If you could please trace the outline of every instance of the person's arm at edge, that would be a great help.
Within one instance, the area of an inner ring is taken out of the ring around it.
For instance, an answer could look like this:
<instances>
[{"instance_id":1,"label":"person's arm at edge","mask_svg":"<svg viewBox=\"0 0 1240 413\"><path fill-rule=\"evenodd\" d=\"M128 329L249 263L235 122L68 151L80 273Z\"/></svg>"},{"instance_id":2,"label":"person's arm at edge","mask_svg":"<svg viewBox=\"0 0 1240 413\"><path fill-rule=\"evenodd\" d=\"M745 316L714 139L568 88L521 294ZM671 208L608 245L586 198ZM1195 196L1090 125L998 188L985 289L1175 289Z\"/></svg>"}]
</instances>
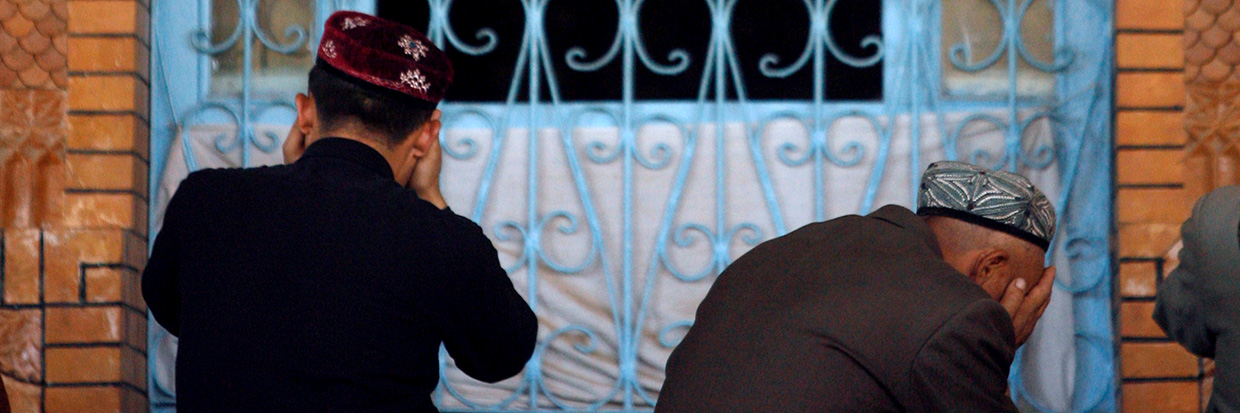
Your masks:
<instances>
[{"instance_id":1,"label":"person's arm at edge","mask_svg":"<svg viewBox=\"0 0 1240 413\"><path fill-rule=\"evenodd\" d=\"M444 299L449 303L441 312L445 317L439 327L444 333L444 344L460 369L471 377L486 382L496 382L519 374L533 353L537 338L538 322L531 308L517 292L507 274L500 264L496 249L475 223L454 213L449 209L443 209L441 218L445 223L444 247L440 252L443 262L442 273L450 279L442 281L448 286Z\"/></svg>"},{"instance_id":2,"label":"person's arm at edge","mask_svg":"<svg viewBox=\"0 0 1240 413\"><path fill-rule=\"evenodd\" d=\"M178 265L176 256L178 248L178 228L180 224L180 215L187 206L186 201L192 188L192 173L180 185L168 203L163 225L155 239L151 254L142 273L141 284L143 298L156 321L174 336L179 336L179 327L180 297L178 289Z\"/></svg>"},{"instance_id":3,"label":"person's arm at edge","mask_svg":"<svg viewBox=\"0 0 1240 413\"><path fill-rule=\"evenodd\" d=\"M1204 199L1195 206L1192 216L1182 225L1181 233L1184 244L1179 253L1179 266L1170 273L1158 287L1152 318L1170 337L1180 343L1191 352L1204 357L1213 357L1215 352L1213 336L1207 326L1205 316L1201 309L1192 283L1199 265L1197 254L1200 247L1199 220Z\"/></svg>"}]
</instances>

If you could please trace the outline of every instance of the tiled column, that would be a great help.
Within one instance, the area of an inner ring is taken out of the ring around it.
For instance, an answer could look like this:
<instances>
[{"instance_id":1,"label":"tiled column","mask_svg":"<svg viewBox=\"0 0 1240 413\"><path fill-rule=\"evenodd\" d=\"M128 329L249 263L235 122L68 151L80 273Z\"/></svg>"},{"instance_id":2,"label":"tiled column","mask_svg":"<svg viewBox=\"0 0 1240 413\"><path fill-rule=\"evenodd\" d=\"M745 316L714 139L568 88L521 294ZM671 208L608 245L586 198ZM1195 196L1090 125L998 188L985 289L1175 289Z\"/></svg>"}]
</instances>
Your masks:
<instances>
[{"instance_id":1,"label":"tiled column","mask_svg":"<svg viewBox=\"0 0 1240 413\"><path fill-rule=\"evenodd\" d=\"M149 5L143 2L116 0L0 0L0 223L3 227L0 257L0 371L16 412L146 411L145 308L139 293L138 276L146 255L147 114L149 37Z\"/></svg>"},{"instance_id":2,"label":"tiled column","mask_svg":"<svg viewBox=\"0 0 1240 413\"><path fill-rule=\"evenodd\" d=\"M1121 345L1122 405L1125 411L1174 412L1200 412L1210 392L1208 361L1197 358L1166 337L1151 318L1158 282L1177 265L1174 249L1179 239L1179 225L1188 217L1194 200L1218 183L1210 171L1192 156L1200 150L1191 132L1192 119L1201 114L1194 95L1194 81L1207 73L1219 73L1217 66L1204 71L1200 59L1216 60L1227 56L1228 61L1240 58L1240 45L1231 45L1231 31L1224 40L1214 31L1204 38L1202 28L1225 24L1240 28L1240 14L1219 19L1222 11L1231 9L1232 0L1117 0L1116 19L1116 111L1115 128L1117 197L1116 208L1119 265L1118 284ZM1213 11L1209 16L1198 13L1204 7Z\"/></svg>"},{"instance_id":3,"label":"tiled column","mask_svg":"<svg viewBox=\"0 0 1240 413\"><path fill-rule=\"evenodd\" d=\"M3 254L3 292L0 297L0 372L15 412L42 411L45 381L44 305L42 300L43 226L57 224L63 206L66 123L67 50L66 27L67 10L63 1L32 1L0 0L0 223Z\"/></svg>"}]
</instances>

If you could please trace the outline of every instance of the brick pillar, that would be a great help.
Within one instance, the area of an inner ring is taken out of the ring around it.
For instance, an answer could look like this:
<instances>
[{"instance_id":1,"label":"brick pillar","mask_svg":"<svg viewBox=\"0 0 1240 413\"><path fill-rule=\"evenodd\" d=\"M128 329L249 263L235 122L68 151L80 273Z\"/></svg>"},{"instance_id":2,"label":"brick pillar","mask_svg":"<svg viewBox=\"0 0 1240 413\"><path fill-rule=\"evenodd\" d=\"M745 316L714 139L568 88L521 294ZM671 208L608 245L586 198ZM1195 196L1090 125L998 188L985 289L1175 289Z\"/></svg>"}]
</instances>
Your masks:
<instances>
[{"instance_id":1,"label":"brick pillar","mask_svg":"<svg viewBox=\"0 0 1240 413\"><path fill-rule=\"evenodd\" d=\"M0 265L0 369L15 412L146 411L146 312L140 296L138 275L145 262L147 199L149 4L122 0L0 0Z\"/></svg>"},{"instance_id":2,"label":"brick pillar","mask_svg":"<svg viewBox=\"0 0 1240 413\"><path fill-rule=\"evenodd\" d=\"M1195 41L1193 25L1202 21L1191 16L1202 0L1116 0L1116 109L1115 128L1117 197L1116 201L1117 253L1120 262L1117 282L1122 406L1125 411L1174 412L1201 412L1211 390L1206 373L1207 362L1185 351L1181 346L1167 338L1151 318L1158 282L1177 265L1174 249L1179 239L1179 226L1189 215L1191 207L1210 180L1202 168L1194 167L1189 155L1195 149L1186 130L1186 118L1192 118L1193 105L1188 99L1190 80L1200 75L1200 67L1191 62ZM1233 0L1221 0L1229 6Z\"/></svg>"}]
</instances>

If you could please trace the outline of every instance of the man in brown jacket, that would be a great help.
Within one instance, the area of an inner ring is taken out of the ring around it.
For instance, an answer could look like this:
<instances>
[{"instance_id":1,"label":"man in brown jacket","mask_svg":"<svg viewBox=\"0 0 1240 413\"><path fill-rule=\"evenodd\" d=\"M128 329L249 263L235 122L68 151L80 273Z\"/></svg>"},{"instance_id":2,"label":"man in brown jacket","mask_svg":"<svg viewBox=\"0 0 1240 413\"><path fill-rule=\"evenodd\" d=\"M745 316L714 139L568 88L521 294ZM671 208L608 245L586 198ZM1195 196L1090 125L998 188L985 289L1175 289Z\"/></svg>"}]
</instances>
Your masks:
<instances>
[{"instance_id":1,"label":"man in brown jacket","mask_svg":"<svg viewBox=\"0 0 1240 413\"><path fill-rule=\"evenodd\" d=\"M695 323L667 363L667 378L656 407L657 412L1016 411L1005 391L1015 349L1027 339L1048 303L1054 276L1054 268L1044 268L1044 256L1054 231L1054 210L1044 196L1023 177L955 162L932 164L924 176L917 214L898 206L886 206L867 216L849 216L810 225L756 247L723 272L698 309Z\"/></svg>"}]
</instances>

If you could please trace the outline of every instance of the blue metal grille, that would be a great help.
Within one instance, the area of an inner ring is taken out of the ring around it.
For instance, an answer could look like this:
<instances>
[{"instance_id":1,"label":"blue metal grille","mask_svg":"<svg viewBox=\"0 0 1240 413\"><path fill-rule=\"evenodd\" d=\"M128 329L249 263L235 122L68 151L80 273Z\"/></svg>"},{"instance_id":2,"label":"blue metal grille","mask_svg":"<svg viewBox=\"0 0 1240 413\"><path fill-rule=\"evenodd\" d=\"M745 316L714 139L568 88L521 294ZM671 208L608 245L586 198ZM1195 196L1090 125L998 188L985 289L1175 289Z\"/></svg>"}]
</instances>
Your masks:
<instances>
[{"instance_id":1,"label":"blue metal grille","mask_svg":"<svg viewBox=\"0 0 1240 413\"><path fill-rule=\"evenodd\" d=\"M452 29L453 0L430 0L429 37L442 47L476 55L491 53L500 41L520 42L520 51L505 102L443 105L447 128L490 130L490 142L445 136L444 146L450 162L480 161L481 179L444 184L472 188L474 205L456 207L486 227L498 243L516 246L509 271L524 273L530 305L541 314L539 281L548 277L591 276L605 286L613 332L570 323L544 335L521 380L503 400L484 402L466 397L445 377L435 398L453 409L497 411L566 410L649 411L657 399L638 371L645 340L670 349L691 319L652 325L649 313L656 282L707 283L744 249L806 223L788 217L795 215L823 221L839 214L829 207L836 198L855 199L853 214L874 210L888 181L906 182L904 205L914 204L920 170L933 159L959 159L1010 171L1053 171L1057 176L1060 224L1051 260L1069 265L1059 289L1071 297L1076 350L1070 410L1113 410L1115 394L1110 304L1110 202L1111 0L1053 0L1055 48L1052 62L1039 60L1028 50L1021 26L1034 0L988 0L1002 24L997 48L975 54L969 44L950 45L942 55L942 0L882 0L883 32L863 39L860 56L846 53L834 39L830 22L837 0L803 0L810 28L803 51L797 56L765 55L759 62L761 75L779 78L806 71L813 73L811 101L752 102L735 48L731 24L737 0L702 0L710 10L711 33L695 101L646 103L635 99L638 67L663 75L684 74L691 58L683 49L655 57L646 47L639 16L645 0L615 0L620 23L607 50L572 49L564 55L552 55L543 18L549 0L521 0L525 30L521 39L502 39L484 28L469 40ZM214 136L214 151L239 154L241 165L251 166L253 151L273 152L281 143L275 134L258 132L254 124L290 107L291 98L255 97L252 53L257 46L286 54L315 44L315 35L306 27L268 28L257 23L258 0L235 0L241 12L235 30L221 43L210 42L210 0L192 6L155 2L152 169L161 174L170 157L179 157L190 170L200 168L191 144L169 153L178 132L202 124L229 124L235 131ZM589 353L614 340L615 382L609 393L590 400L564 400L545 382L544 359L553 342L576 338L575 351ZM619 102L565 103L558 85L553 59L564 59L572 71L590 72L612 64L622 65ZM833 102L823 95L829 57L854 67L883 66L882 102ZM943 89L944 63L967 74L1004 67L1007 85L995 99L951 99ZM235 47L243 51L242 88L236 96L214 97L205 91L210 78L209 57ZM521 153L526 163L524 197L496 199L497 174L510 153ZM1025 65L1054 76L1054 94L1030 97L1018 92ZM571 264L548 252L547 239L574 234L589 247ZM591 168L614 168L619 208L603 208ZM702 180L708 188L713 221L685 211L686 188ZM833 170L863 170L864 189L858 193L829 193ZM730 220L736 197L755 197L770 221ZM1048 403L1026 392L1019 367L1012 370L1012 396L1028 408L1050 410ZM375 10L367 1L320 0L316 7L319 25L333 9ZM643 193L636 185L646 171L672 175L667 193ZM782 189L772 174L774 170L792 170L811 175L809 187ZM173 392L153 377L150 398L156 409L174 408ZM740 194L725 177L741 168L756 177L755 191ZM549 147L565 165L567 179L549 181L544 170ZM780 140L765 131L776 125L797 125L805 131L804 141ZM578 205L565 210L544 200L546 188L571 193ZM524 216L487 216L495 203L524 203ZM642 143L645 127L671 128L676 139ZM698 268L686 269L672 256L700 245ZM848 120L868 125L867 137L837 133L835 127ZM976 128L993 128L995 143L977 145L966 141ZM591 126L619 131L615 141L596 139L577 131ZM152 323L151 372L160 369L159 329ZM658 221L653 241L634 235L637 221ZM637 204L661 204L660 216L638 216ZM941 143L935 156L922 149L931 137ZM1048 138L1031 139L1031 128L1049 128ZM895 146L912 147L906 158L891 155ZM741 153L722 150L739 139L745 148ZM813 208L808 214L790 214L798 205ZM607 222L618 222L619 232L609 236ZM152 199L157 199L158 179L152 179ZM512 131L527 134L523 140L513 140ZM268 33L283 30L282 40Z\"/></svg>"}]
</instances>

